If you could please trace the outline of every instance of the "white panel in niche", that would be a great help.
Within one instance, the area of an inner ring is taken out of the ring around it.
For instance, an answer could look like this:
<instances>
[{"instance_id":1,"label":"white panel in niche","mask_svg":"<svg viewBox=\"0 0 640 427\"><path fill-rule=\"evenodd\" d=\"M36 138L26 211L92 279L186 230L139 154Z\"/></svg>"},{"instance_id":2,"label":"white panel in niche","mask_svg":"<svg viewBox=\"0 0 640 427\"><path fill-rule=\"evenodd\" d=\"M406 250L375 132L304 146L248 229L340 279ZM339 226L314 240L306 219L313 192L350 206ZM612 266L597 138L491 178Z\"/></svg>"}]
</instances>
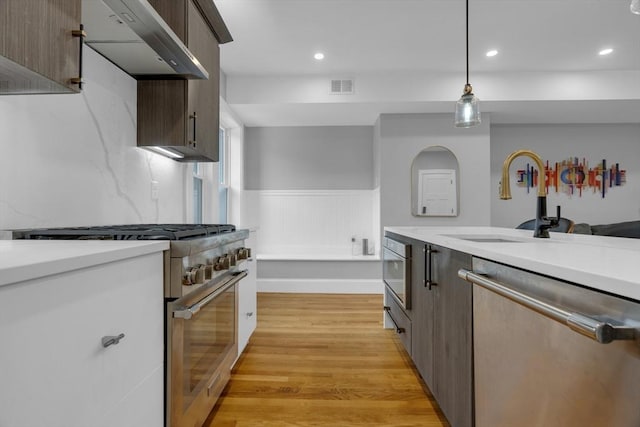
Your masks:
<instances>
[{"instance_id":1,"label":"white panel in niche","mask_svg":"<svg viewBox=\"0 0 640 427\"><path fill-rule=\"evenodd\" d=\"M257 253L287 255L295 254L304 255L312 254L352 256L351 236L356 236L369 238L369 244L375 247L376 243L371 232L373 228L373 211L372 206L374 198L372 190L261 190L258 194L259 225L260 231Z\"/></svg>"},{"instance_id":2,"label":"white panel in niche","mask_svg":"<svg viewBox=\"0 0 640 427\"><path fill-rule=\"evenodd\" d=\"M419 170L418 183L418 215L423 216L457 216L457 196L456 171L452 169L427 169L425 170Z\"/></svg>"}]
</instances>

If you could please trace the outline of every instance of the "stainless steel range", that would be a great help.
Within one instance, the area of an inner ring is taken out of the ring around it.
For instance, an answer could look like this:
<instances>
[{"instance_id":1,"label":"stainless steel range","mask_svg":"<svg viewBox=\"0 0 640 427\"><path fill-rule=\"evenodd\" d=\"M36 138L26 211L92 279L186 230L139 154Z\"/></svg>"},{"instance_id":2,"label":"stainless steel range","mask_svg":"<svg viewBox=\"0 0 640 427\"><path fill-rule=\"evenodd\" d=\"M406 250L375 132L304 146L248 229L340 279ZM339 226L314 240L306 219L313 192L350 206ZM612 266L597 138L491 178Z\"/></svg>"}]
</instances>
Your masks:
<instances>
[{"instance_id":1,"label":"stainless steel range","mask_svg":"<svg viewBox=\"0 0 640 427\"><path fill-rule=\"evenodd\" d=\"M164 286L166 321L165 328L165 355L166 427L200 426L208 416L229 378L231 367L237 357L237 316L238 298L237 287L241 279L246 276L245 262L251 255L251 250L243 246L249 235L249 230L238 230L232 225L190 224L139 224L112 226L38 229L12 231L13 238L30 239L127 240L170 240L170 250L164 253Z\"/></svg>"}]
</instances>

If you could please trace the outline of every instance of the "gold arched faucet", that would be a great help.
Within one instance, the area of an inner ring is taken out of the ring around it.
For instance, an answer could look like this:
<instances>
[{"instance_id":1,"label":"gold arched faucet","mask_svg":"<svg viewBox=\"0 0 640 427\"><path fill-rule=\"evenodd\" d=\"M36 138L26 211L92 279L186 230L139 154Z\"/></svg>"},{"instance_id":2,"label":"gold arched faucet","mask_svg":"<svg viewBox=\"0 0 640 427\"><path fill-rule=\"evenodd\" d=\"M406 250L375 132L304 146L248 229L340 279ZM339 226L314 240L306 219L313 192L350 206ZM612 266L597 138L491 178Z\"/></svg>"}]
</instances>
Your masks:
<instances>
[{"instance_id":1,"label":"gold arched faucet","mask_svg":"<svg viewBox=\"0 0 640 427\"><path fill-rule=\"evenodd\" d=\"M522 156L526 156L532 159L536 164L538 168L540 176L538 183L538 191L534 232L534 237L539 238L550 238L548 230L558 225L560 220L560 206L557 206L557 217L547 217L545 175L545 168L542 158L537 154L530 150L517 150L512 153L505 159L502 169L502 177L500 191L500 198L503 200L511 199L510 186L509 169L512 162L517 158Z\"/></svg>"}]
</instances>

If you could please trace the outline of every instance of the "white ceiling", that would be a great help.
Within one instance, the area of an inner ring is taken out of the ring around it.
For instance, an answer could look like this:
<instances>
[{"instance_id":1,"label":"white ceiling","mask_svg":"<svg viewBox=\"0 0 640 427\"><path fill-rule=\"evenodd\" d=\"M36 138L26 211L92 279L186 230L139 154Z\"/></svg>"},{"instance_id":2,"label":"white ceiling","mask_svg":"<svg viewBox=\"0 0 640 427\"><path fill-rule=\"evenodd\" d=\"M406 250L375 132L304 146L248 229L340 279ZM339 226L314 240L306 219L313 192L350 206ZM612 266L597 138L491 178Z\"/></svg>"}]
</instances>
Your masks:
<instances>
[{"instance_id":1,"label":"white ceiling","mask_svg":"<svg viewBox=\"0 0 640 427\"><path fill-rule=\"evenodd\" d=\"M459 88L450 94L451 106L430 99L397 101L390 107L383 97L377 99L374 93L369 93L366 102L342 103L307 101L288 103L277 101L235 101L233 90L226 99L246 124L256 126L310 124L364 124L383 112L438 112L451 110L464 85L465 57L465 0L214 0L235 41L221 46L221 66L231 83L236 79L318 76L356 78L363 74L398 75L420 72L436 75L460 76ZM470 79L478 96L488 102L482 105L484 112L492 112L492 122L557 122L570 103L553 101L528 103L520 112L513 96L503 99L483 92L483 88L474 83L474 76L497 77L505 73L607 73L622 71L640 72L640 16L629 12L630 0L470 0ZM640 121L640 99L638 88L628 100L599 99L591 105L582 105L583 115L573 119L569 110L566 121ZM599 57L598 52L607 47L615 49L611 55ZM326 58L320 62L313 59L315 51L322 51ZM491 59L484 55L489 49L497 49L500 53ZM627 116L612 114L618 109ZM526 80L521 90L526 90Z\"/></svg>"}]
</instances>

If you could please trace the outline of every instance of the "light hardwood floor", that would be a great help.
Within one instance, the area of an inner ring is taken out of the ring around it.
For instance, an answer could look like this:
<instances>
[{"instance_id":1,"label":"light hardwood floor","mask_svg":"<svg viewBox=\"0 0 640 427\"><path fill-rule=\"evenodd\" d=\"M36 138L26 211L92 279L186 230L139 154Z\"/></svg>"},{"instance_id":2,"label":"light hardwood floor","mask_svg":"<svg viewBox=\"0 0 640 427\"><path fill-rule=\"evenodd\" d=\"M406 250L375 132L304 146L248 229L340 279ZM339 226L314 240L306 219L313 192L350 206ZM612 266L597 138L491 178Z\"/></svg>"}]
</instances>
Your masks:
<instances>
[{"instance_id":1,"label":"light hardwood floor","mask_svg":"<svg viewBox=\"0 0 640 427\"><path fill-rule=\"evenodd\" d=\"M205 423L205 427L247 427L328 426L337 427L360 426L423 426L432 427L449 426L393 331L382 329L382 295L284 294L260 293L258 297L258 325L246 349L234 368L231 379L213 411Z\"/></svg>"}]
</instances>

